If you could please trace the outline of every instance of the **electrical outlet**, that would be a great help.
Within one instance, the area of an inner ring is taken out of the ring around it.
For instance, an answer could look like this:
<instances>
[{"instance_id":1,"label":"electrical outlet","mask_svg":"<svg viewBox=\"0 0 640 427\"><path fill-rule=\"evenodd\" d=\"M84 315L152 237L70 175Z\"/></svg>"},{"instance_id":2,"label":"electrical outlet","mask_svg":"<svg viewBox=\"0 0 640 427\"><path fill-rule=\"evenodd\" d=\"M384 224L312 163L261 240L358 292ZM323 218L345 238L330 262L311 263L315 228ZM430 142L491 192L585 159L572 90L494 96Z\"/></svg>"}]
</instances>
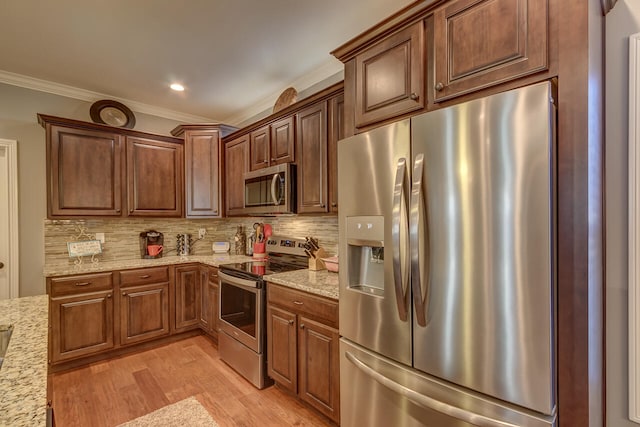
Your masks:
<instances>
[{"instance_id":1,"label":"electrical outlet","mask_svg":"<svg viewBox=\"0 0 640 427\"><path fill-rule=\"evenodd\" d=\"M203 239L205 237L206 233L206 229L204 228L200 228L198 231L198 232L199 239Z\"/></svg>"},{"instance_id":2,"label":"electrical outlet","mask_svg":"<svg viewBox=\"0 0 640 427\"><path fill-rule=\"evenodd\" d=\"M95 239L99 241L103 244L105 243L105 234L103 233L95 233Z\"/></svg>"}]
</instances>

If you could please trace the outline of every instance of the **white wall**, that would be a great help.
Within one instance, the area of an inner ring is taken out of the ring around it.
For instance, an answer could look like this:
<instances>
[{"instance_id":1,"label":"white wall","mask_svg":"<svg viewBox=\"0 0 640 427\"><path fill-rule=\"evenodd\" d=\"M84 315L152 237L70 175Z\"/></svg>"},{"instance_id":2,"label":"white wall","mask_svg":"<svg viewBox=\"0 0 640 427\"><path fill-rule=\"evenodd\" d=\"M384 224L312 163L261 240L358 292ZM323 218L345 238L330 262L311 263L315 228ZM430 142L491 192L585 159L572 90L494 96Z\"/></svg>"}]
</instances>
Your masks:
<instances>
[{"instance_id":1,"label":"white wall","mask_svg":"<svg viewBox=\"0 0 640 427\"><path fill-rule=\"evenodd\" d=\"M606 406L607 426L616 427L639 426L628 419L628 285L627 215L628 209L628 67L628 36L640 31L640 0L619 0L614 8L606 17L605 109L606 131L605 135L606 231Z\"/></svg>"},{"instance_id":2,"label":"white wall","mask_svg":"<svg viewBox=\"0 0 640 427\"><path fill-rule=\"evenodd\" d=\"M37 113L41 113L86 121L90 121L89 110L91 103L78 100L4 84L0 84L0 138L18 140L19 222L20 296L45 294L45 281L43 276L44 254L44 220L46 216L46 168L45 131L37 122ZM167 135L179 122L136 112L136 130Z\"/></svg>"}]
</instances>

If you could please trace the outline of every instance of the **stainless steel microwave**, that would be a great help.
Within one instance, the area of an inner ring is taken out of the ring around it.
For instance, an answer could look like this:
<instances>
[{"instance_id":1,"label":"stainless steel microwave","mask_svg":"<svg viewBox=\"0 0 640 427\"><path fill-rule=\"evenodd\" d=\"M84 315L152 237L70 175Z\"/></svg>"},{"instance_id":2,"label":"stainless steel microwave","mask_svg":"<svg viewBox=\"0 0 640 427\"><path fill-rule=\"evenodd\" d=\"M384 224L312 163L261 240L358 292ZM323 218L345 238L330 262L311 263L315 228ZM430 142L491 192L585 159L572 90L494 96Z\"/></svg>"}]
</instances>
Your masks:
<instances>
[{"instance_id":1,"label":"stainless steel microwave","mask_svg":"<svg viewBox=\"0 0 640 427\"><path fill-rule=\"evenodd\" d=\"M292 214L296 212L295 187L295 165L290 163L286 163L250 172L244 174L244 206L243 213L251 215L261 215Z\"/></svg>"}]
</instances>

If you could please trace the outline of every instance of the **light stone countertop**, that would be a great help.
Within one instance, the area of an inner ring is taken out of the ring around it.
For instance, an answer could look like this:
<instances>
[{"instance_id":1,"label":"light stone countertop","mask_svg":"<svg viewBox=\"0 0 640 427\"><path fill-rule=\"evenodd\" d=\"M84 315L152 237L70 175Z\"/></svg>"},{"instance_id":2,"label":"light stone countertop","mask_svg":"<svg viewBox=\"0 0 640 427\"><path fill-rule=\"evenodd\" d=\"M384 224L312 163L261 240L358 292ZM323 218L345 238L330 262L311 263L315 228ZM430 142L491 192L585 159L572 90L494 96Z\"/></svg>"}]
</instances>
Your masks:
<instances>
[{"instance_id":1,"label":"light stone countertop","mask_svg":"<svg viewBox=\"0 0 640 427\"><path fill-rule=\"evenodd\" d=\"M123 270L128 269L192 263L200 263L216 267L224 264L248 261L252 260L250 256L223 254L216 254L212 255L171 256L154 259L129 259L113 261L93 263L86 260L83 264L78 266L66 264L55 264L45 265L44 270L45 277L51 277L109 271Z\"/></svg>"},{"instance_id":2,"label":"light stone countertop","mask_svg":"<svg viewBox=\"0 0 640 427\"><path fill-rule=\"evenodd\" d=\"M0 300L0 324L14 324L14 329L0 372L0 426L23 427L46 426L47 382L48 303L48 295L35 296L5 300Z\"/></svg>"},{"instance_id":3,"label":"light stone countertop","mask_svg":"<svg viewBox=\"0 0 640 427\"><path fill-rule=\"evenodd\" d=\"M51 277L107 271L111 271L168 265L173 265L191 263L200 263L216 267L224 264L249 261L253 260L250 256L223 254L209 255L171 256L154 259L130 259L96 263L86 262L78 266L66 264L58 265L45 265L44 272L45 277ZM313 271L306 269L263 276L265 280L336 300L339 298L338 274L325 270Z\"/></svg>"},{"instance_id":4,"label":"light stone countertop","mask_svg":"<svg viewBox=\"0 0 640 427\"><path fill-rule=\"evenodd\" d=\"M313 271L305 269L263 276L265 280L278 284L336 300L339 300L339 284L338 273L329 272L326 270Z\"/></svg>"}]
</instances>

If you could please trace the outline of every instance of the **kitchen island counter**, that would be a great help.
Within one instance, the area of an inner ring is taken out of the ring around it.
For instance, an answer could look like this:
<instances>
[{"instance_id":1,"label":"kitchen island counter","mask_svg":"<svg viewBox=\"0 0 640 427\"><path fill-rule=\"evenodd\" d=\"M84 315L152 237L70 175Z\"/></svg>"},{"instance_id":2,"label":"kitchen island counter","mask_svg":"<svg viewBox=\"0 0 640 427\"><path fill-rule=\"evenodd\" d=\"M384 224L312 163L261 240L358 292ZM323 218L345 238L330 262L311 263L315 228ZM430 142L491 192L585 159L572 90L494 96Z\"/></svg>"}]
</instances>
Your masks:
<instances>
[{"instance_id":1,"label":"kitchen island counter","mask_svg":"<svg viewBox=\"0 0 640 427\"><path fill-rule=\"evenodd\" d=\"M27 426L46 426L47 398L47 367L48 321L48 295L35 296L5 300L0 300L0 324L13 324L14 328L0 372L0 426L10 426L14 427Z\"/></svg>"},{"instance_id":2,"label":"kitchen island counter","mask_svg":"<svg viewBox=\"0 0 640 427\"><path fill-rule=\"evenodd\" d=\"M252 258L248 256L224 254L215 254L212 255L169 256L155 259L129 259L92 263L89 261L77 266L72 264L57 264L45 265L44 272L45 277L51 277L98 272L123 270L137 268L153 267L167 265L175 265L193 263L198 263L218 267L222 264L250 261Z\"/></svg>"},{"instance_id":3,"label":"kitchen island counter","mask_svg":"<svg viewBox=\"0 0 640 427\"><path fill-rule=\"evenodd\" d=\"M338 274L324 270L315 271L304 269L263 276L266 281L271 282L317 295L337 300L339 299L339 285Z\"/></svg>"}]
</instances>

